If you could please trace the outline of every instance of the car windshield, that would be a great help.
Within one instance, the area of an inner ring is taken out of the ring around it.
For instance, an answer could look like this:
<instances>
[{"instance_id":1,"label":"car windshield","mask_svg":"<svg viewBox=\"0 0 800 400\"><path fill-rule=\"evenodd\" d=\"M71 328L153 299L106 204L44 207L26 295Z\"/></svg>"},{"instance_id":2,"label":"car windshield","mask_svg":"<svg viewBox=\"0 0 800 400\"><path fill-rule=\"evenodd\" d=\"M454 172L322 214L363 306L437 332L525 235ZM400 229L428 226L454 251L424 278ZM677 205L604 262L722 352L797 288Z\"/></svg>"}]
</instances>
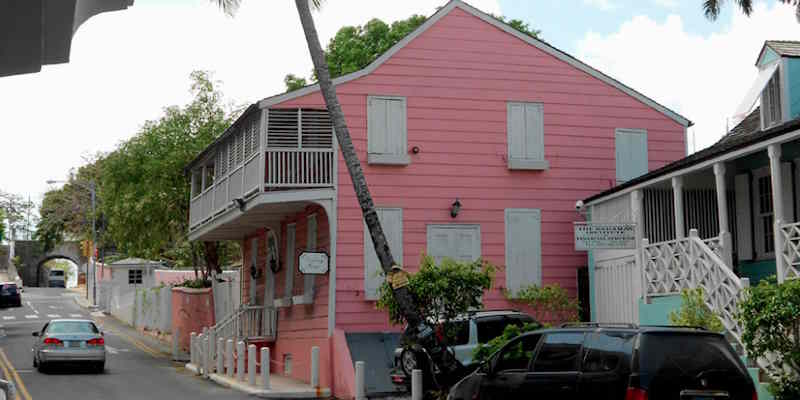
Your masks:
<instances>
[{"instance_id":1,"label":"car windshield","mask_svg":"<svg viewBox=\"0 0 800 400\"><path fill-rule=\"evenodd\" d=\"M651 333L642 335L639 354L639 369L642 374L681 376L694 377L705 371L726 371L747 373L742 370L737 358L724 338L718 335L671 333Z\"/></svg>"},{"instance_id":2,"label":"car windshield","mask_svg":"<svg viewBox=\"0 0 800 400\"><path fill-rule=\"evenodd\" d=\"M47 332L51 334L94 333L100 333L96 327L92 322L84 321L58 321L56 322L51 322L48 328Z\"/></svg>"},{"instance_id":3,"label":"car windshield","mask_svg":"<svg viewBox=\"0 0 800 400\"><path fill-rule=\"evenodd\" d=\"M52 270L54 271L50 271L50 276L57 277L63 277L64 275L64 271L60 270Z\"/></svg>"}]
</instances>

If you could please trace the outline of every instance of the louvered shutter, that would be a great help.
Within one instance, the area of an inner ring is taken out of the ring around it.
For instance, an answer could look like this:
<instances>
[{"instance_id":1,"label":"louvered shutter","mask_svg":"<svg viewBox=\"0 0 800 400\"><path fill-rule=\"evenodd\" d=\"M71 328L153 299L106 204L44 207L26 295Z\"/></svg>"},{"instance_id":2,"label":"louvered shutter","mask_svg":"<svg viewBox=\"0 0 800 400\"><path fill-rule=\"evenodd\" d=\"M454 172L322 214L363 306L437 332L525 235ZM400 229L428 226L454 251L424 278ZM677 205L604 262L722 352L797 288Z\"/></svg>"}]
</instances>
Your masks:
<instances>
[{"instance_id":1,"label":"louvered shutter","mask_svg":"<svg viewBox=\"0 0 800 400\"><path fill-rule=\"evenodd\" d=\"M752 227L750 189L749 177L748 174L735 175L734 185L735 189L736 220L737 240L737 254L739 260L752 260L753 256L752 235Z\"/></svg>"},{"instance_id":2,"label":"louvered shutter","mask_svg":"<svg viewBox=\"0 0 800 400\"><path fill-rule=\"evenodd\" d=\"M377 300L379 289L384 280L384 275L380 264L374 249L374 246L366 224L364 224L364 284L365 298L369 300ZM398 264L402 266L403 252L403 245L402 234L403 224L402 209L398 208L376 208L377 214L393 256Z\"/></svg>"},{"instance_id":3,"label":"louvered shutter","mask_svg":"<svg viewBox=\"0 0 800 400\"><path fill-rule=\"evenodd\" d=\"M548 169L550 164L545 160L544 149L544 108L542 103L507 102L507 132L508 154L508 165L510 169Z\"/></svg>"},{"instance_id":4,"label":"louvered shutter","mask_svg":"<svg viewBox=\"0 0 800 400\"><path fill-rule=\"evenodd\" d=\"M409 160L407 152L407 110L406 99L402 97L382 96L368 96L367 105L368 141L368 163L407 164Z\"/></svg>"},{"instance_id":5,"label":"louvered shutter","mask_svg":"<svg viewBox=\"0 0 800 400\"><path fill-rule=\"evenodd\" d=\"M648 172L647 137L646 131L642 130L618 129L615 132L615 149L616 171L617 182L622 183L644 174Z\"/></svg>"},{"instance_id":6,"label":"louvered shutter","mask_svg":"<svg viewBox=\"0 0 800 400\"><path fill-rule=\"evenodd\" d=\"M505 246L506 268L506 288L514 292L525 286L532 284L541 285L541 211L537 209L506 209L505 214Z\"/></svg>"}]
</instances>

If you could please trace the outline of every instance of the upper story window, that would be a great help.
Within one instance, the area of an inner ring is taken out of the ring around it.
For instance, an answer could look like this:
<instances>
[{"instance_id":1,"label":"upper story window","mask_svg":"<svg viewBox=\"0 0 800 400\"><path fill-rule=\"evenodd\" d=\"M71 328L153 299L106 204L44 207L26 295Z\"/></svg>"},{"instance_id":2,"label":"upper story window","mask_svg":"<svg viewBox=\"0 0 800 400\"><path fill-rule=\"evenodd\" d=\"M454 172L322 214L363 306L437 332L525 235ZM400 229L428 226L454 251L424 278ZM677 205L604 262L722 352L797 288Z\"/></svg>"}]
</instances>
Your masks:
<instances>
[{"instance_id":1,"label":"upper story window","mask_svg":"<svg viewBox=\"0 0 800 400\"><path fill-rule=\"evenodd\" d=\"M539 170L549 169L549 165L544 156L544 145L543 104L539 103L507 102L507 131L508 153L508 169Z\"/></svg>"},{"instance_id":2,"label":"upper story window","mask_svg":"<svg viewBox=\"0 0 800 400\"><path fill-rule=\"evenodd\" d=\"M761 98L762 106L763 126L765 129L777 124L782 121L780 78L780 73L776 71L763 89Z\"/></svg>"},{"instance_id":3,"label":"upper story window","mask_svg":"<svg viewBox=\"0 0 800 400\"><path fill-rule=\"evenodd\" d=\"M270 109L268 117L267 142L267 148L331 148L333 141L333 125L327 110L293 108L295 109Z\"/></svg>"},{"instance_id":4,"label":"upper story window","mask_svg":"<svg viewBox=\"0 0 800 400\"><path fill-rule=\"evenodd\" d=\"M618 184L625 182L648 172L648 158L647 131L642 129L617 129L615 132L615 150L616 172L616 179Z\"/></svg>"},{"instance_id":5,"label":"upper story window","mask_svg":"<svg viewBox=\"0 0 800 400\"><path fill-rule=\"evenodd\" d=\"M407 103L405 97L391 96L367 96L368 164L406 165L410 163L407 148Z\"/></svg>"}]
</instances>

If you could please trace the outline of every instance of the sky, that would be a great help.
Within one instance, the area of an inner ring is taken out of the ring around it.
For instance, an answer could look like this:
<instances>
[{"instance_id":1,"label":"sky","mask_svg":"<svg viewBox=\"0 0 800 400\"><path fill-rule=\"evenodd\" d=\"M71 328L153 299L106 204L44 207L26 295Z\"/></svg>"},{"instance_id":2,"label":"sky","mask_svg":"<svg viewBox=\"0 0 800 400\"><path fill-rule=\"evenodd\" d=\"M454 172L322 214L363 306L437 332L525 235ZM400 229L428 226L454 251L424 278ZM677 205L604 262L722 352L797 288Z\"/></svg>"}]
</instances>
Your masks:
<instances>
[{"instance_id":1,"label":"sky","mask_svg":"<svg viewBox=\"0 0 800 400\"><path fill-rule=\"evenodd\" d=\"M165 106L186 104L190 99L189 75L192 70L211 70L232 108L284 91L283 78L288 72L308 76L312 67L293 1L244 0L236 18L227 17L207 0L136 0L130 9L92 17L74 34L70 63L44 67L40 73L0 78L0 161L0 190L22 194L38 201L49 187L48 179L65 179L71 169L82 165L88 155L113 150L120 142L134 135L146 120L157 119ZM542 31L541 38L697 123L691 131L697 150L714 143L724 133L726 121L756 76L754 63L764 39L800 39L800 27L790 6L759 0L751 18L744 17L730 3L716 22L705 20L699 0L467 0L472 5L487 12L524 20ZM375 16L389 22L416 14L430 15L447 0L364 1L330 0L314 16L324 45L340 26L362 24Z\"/></svg>"}]
</instances>

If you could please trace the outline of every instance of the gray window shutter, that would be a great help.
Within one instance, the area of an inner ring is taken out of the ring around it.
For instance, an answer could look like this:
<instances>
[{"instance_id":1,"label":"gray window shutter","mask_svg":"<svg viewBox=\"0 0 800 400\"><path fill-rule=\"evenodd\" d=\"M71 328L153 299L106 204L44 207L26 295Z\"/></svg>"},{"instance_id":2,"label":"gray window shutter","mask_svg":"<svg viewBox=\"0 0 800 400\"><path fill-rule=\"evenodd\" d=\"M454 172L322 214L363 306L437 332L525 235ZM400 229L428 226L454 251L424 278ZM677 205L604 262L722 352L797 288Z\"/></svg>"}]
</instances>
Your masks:
<instances>
[{"instance_id":1,"label":"gray window shutter","mask_svg":"<svg viewBox=\"0 0 800 400\"><path fill-rule=\"evenodd\" d=\"M783 201L784 219L781 223L791 223L795 222L794 207L794 197L792 181L792 170L790 162L785 162L781 164L782 171L783 195Z\"/></svg>"},{"instance_id":2,"label":"gray window shutter","mask_svg":"<svg viewBox=\"0 0 800 400\"><path fill-rule=\"evenodd\" d=\"M405 99L392 99L387 101L387 130L388 134L387 147L387 152L390 154L402 155L407 153L407 133L406 104Z\"/></svg>"},{"instance_id":3,"label":"gray window shutter","mask_svg":"<svg viewBox=\"0 0 800 400\"><path fill-rule=\"evenodd\" d=\"M544 160L543 125L543 106L539 103L527 103L525 106L525 141L524 145L526 158L532 160Z\"/></svg>"},{"instance_id":4,"label":"gray window shutter","mask_svg":"<svg viewBox=\"0 0 800 400\"><path fill-rule=\"evenodd\" d=\"M368 300L377 300L379 296L379 289L384 280L384 275L373 246L372 240L365 223L364 225L364 286L365 298ZM393 256L398 264L402 265L403 251L403 244L402 235L403 225L402 208L376 208L378 217L390 247Z\"/></svg>"},{"instance_id":5,"label":"gray window shutter","mask_svg":"<svg viewBox=\"0 0 800 400\"><path fill-rule=\"evenodd\" d=\"M386 100L376 97L368 96L368 153L383 154L388 153L388 132L385 131L388 124L388 114Z\"/></svg>"},{"instance_id":6,"label":"gray window shutter","mask_svg":"<svg viewBox=\"0 0 800 400\"><path fill-rule=\"evenodd\" d=\"M508 169L543 170L549 168L549 163L545 160L544 149L543 105L539 103L507 102L507 132L508 154Z\"/></svg>"},{"instance_id":7,"label":"gray window shutter","mask_svg":"<svg viewBox=\"0 0 800 400\"><path fill-rule=\"evenodd\" d=\"M739 260L753 260L751 220L751 209L750 198L749 177L747 174L735 175L734 185L735 189L736 220L737 240L737 254Z\"/></svg>"},{"instance_id":8,"label":"gray window shutter","mask_svg":"<svg viewBox=\"0 0 800 400\"><path fill-rule=\"evenodd\" d=\"M505 246L506 268L506 288L514 292L525 286L532 284L541 285L542 276L541 259L541 211L537 209L505 209Z\"/></svg>"},{"instance_id":9,"label":"gray window shutter","mask_svg":"<svg viewBox=\"0 0 800 400\"><path fill-rule=\"evenodd\" d=\"M286 250L285 286L285 291L284 298L291 299L293 295L294 280L295 272L296 226L295 224L289 224L287 227Z\"/></svg>"},{"instance_id":10,"label":"gray window shutter","mask_svg":"<svg viewBox=\"0 0 800 400\"><path fill-rule=\"evenodd\" d=\"M524 159L526 155L525 144L525 126L526 122L525 113L525 105L522 103L509 103L507 115L508 153L510 158L519 159Z\"/></svg>"},{"instance_id":11,"label":"gray window shutter","mask_svg":"<svg viewBox=\"0 0 800 400\"><path fill-rule=\"evenodd\" d=\"M427 238L427 252L438 264L445 257L460 261L473 261L479 258L481 254L480 244L480 229L479 225L446 224L448 225L428 225Z\"/></svg>"},{"instance_id":12,"label":"gray window shutter","mask_svg":"<svg viewBox=\"0 0 800 400\"><path fill-rule=\"evenodd\" d=\"M405 97L389 96L368 96L367 103L368 135L368 162L382 164L409 164L407 149L407 105Z\"/></svg>"},{"instance_id":13,"label":"gray window shutter","mask_svg":"<svg viewBox=\"0 0 800 400\"><path fill-rule=\"evenodd\" d=\"M645 130L617 129L615 132L615 153L617 182L621 183L637 177L648 172L648 161L647 134Z\"/></svg>"}]
</instances>

